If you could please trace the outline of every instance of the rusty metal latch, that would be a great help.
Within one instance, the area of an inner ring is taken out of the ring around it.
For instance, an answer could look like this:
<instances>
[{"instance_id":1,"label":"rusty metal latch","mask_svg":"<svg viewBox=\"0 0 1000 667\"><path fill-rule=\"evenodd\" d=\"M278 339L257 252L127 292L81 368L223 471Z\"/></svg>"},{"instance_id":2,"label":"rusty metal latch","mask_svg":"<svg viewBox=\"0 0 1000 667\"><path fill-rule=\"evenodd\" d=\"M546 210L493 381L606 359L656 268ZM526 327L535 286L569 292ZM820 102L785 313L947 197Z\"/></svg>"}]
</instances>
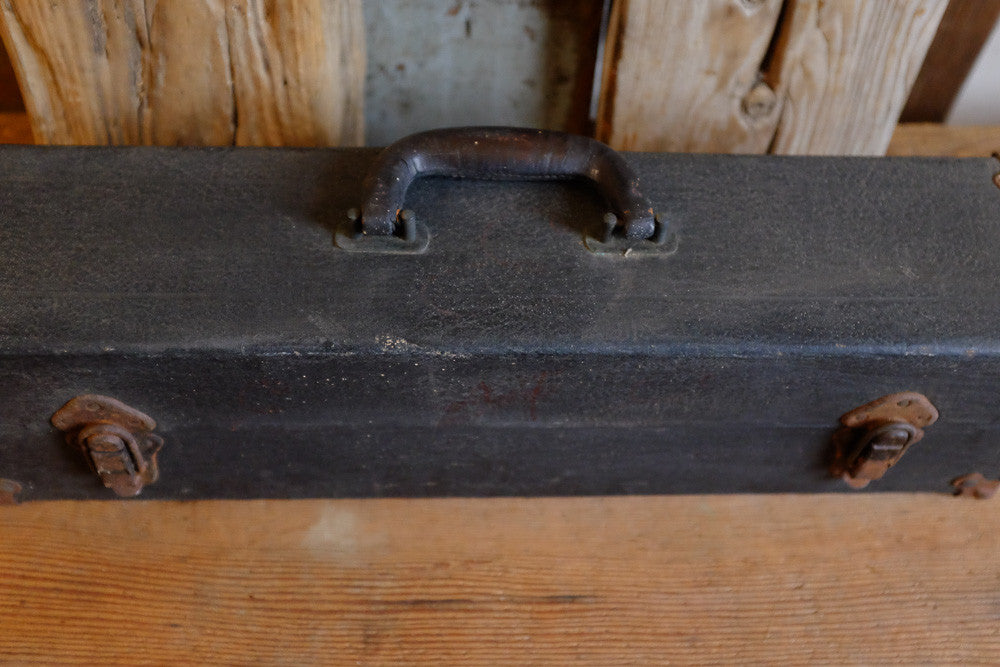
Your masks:
<instances>
[{"instance_id":1,"label":"rusty metal latch","mask_svg":"<svg viewBox=\"0 0 1000 667\"><path fill-rule=\"evenodd\" d=\"M14 480L0 478L0 505L13 505L18 504L17 496L22 490L22 485Z\"/></svg>"},{"instance_id":2,"label":"rusty metal latch","mask_svg":"<svg viewBox=\"0 0 1000 667\"><path fill-rule=\"evenodd\" d=\"M916 392L901 392L885 396L848 412L840 418L842 426L834 435L835 454L832 472L854 488L863 488L873 481L881 478L903 455L914 444L924 437L924 428L934 423L938 417L938 411L924 395Z\"/></svg>"},{"instance_id":3,"label":"rusty metal latch","mask_svg":"<svg viewBox=\"0 0 1000 667\"><path fill-rule=\"evenodd\" d=\"M91 467L100 477L105 486L113 490L118 496L129 497L138 495L144 486L155 482L158 477L157 454L164 442L161 437L151 432L156 426L155 420L113 398L99 395L81 395L72 399L52 416L51 421L54 426L65 433L67 442L81 450Z\"/></svg>"},{"instance_id":4,"label":"rusty metal latch","mask_svg":"<svg viewBox=\"0 0 1000 667\"><path fill-rule=\"evenodd\" d=\"M954 495L979 499L988 499L993 497L1000 488L1000 480L990 479L978 472L976 472L958 477L950 482L954 489Z\"/></svg>"}]
</instances>

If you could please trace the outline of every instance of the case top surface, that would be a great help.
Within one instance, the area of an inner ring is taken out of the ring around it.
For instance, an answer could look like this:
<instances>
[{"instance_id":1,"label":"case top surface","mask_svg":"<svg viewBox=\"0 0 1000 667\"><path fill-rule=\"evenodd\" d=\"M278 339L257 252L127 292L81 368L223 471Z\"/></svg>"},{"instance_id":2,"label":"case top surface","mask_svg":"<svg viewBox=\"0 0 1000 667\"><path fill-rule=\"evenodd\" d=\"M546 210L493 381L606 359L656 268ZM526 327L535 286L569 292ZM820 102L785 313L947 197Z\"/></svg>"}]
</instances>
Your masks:
<instances>
[{"instance_id":1,"label":"case top surface","mask_svg":"<svg viewBox=\"0 0 1000 667\"><path fill-rule=\"evenodd\" d=\"M599 228L603 205L584 184L492 182L424 179L411 188L406 204L432 232L429 249L422 255L355 254L334 247L333 230L347 209L363 201L362 179L375 149L208 149L3 147L0 155L0 353L203 350L447 352L529 350L739 355L822 354L998 354L1000 333L1000 190L991 181L1000 164L986 159L809 158L651 154L627 154L657 212L667 217L678 238L678 252L669 256L594 255L583 246L583 230Z\"/></svg>"}]
</instances>

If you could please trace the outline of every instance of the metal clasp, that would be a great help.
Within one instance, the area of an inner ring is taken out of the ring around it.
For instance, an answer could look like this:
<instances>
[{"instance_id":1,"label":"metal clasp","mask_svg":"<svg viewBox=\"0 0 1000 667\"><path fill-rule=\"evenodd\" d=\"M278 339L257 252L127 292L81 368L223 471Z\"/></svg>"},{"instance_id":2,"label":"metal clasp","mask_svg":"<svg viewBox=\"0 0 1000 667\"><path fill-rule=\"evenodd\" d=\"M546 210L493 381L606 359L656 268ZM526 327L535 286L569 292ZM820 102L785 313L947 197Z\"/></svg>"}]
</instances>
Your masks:
<instances>
[{"instance_id":1,"label":"metal clasp","mask_svg":"<svg viewBox=\"0 0 1000 667\"><path fill-rule=\"evenodd\" d=\"M150 433L157 426L153 419L113 398L99 395L81 395L72 399L52 416L51 421L54 426L65 433L67 442L81 450L91 467L100 477L105 486L112 489L118 496L129 497L138 495L144 486L155 482L158 477L157 454L164 442L160 436Z\"/></svg>"},{"instance_id":2,"label":"metal clasp","mask_svg":"<svg viewBox=\"0 0 1000 667\"><path fill-rule=\"evenodd\" d=\"M958 477L950 482L954 489L954 495L959 496L970 497L978 499L988 499L993 497L1000 488L1000 480L990 479L978 472L976 472Z\"/></svg>"},{"instance_id":3,"label":"metal clasp","mask_svg":"<svg viewBox=\"0 0 1000 667\"><path fill-rule=\"evenodd\" d=\"M924 395L914 392L901 392L885 396L848 412L840 418L842 426L834 435L835 454L832 472L854 488L863 488L873 481L881 478L903 455L914 444L924 437L923 429L938 420L938 411Z\"/></svg>"}]
</instances>

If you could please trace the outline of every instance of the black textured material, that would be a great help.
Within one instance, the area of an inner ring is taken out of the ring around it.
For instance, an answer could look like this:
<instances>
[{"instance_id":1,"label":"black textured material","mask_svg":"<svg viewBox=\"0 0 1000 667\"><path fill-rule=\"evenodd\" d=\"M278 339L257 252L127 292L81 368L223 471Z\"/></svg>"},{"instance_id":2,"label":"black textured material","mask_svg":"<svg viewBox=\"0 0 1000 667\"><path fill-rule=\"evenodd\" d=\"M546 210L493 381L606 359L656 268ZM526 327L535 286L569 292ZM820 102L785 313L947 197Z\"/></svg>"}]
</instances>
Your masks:
<instances>
[{"instance_id":1,"label":"black textured material","mask_svg":"<svg viewBox=\"0 0 1000 667\"><path fill-rule=\"evenodd\" d=\"M418 180L405 202L435 235L424 255L349 254L332 245L333 230L348 208L361 206L363 176L377 154L376 150L0 148L0 459L0 476L22 483L21 499L114 497L48 421L75 394L108 394L153 417L163 438L159 481L143 490L144 498L710 493L850 490L827 473L828 443L842 413L890 392L919 391L937 405L941 418L886 475L865 490L948 490L948 480L969 472L1000 475L1000 295L1000 192L990 180L998 165L992 160L746 157L626 154L656 212L668 214L679 241L672 255L595 255L584 248L584 235L604 211L594 191L579 184Z\"/></svg>"}]
</instances>

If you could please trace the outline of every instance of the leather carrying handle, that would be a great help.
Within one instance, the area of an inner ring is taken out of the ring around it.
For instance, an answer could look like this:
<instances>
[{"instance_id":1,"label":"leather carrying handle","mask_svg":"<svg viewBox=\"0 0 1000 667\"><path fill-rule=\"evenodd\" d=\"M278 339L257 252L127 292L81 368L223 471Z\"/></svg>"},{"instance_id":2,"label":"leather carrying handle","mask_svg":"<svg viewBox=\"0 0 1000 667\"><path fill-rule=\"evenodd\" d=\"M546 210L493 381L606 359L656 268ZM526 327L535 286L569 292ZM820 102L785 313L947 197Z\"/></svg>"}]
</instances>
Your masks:
<instances>
[{"instance_id":1,"label":"leather carrying handle","mask_svg":"<svg viewBox=\"0 0 1000 667\"><path fill-rule=\"evenodd\" d=\"M367 196L361 212L360 231L365 236L390 236L396 233L407 190L416 179L425 176L438 176L486 180L536 180L581 179L592 183L609 203L626 238L635 240L653 238L657 226L651 204L640 191L638 178L619 154L609 147L593 139L554 131L500 127L472 127L434 130L409 136L383 149L366 176L364 187Z\"/></svg>"}]
</instances>

